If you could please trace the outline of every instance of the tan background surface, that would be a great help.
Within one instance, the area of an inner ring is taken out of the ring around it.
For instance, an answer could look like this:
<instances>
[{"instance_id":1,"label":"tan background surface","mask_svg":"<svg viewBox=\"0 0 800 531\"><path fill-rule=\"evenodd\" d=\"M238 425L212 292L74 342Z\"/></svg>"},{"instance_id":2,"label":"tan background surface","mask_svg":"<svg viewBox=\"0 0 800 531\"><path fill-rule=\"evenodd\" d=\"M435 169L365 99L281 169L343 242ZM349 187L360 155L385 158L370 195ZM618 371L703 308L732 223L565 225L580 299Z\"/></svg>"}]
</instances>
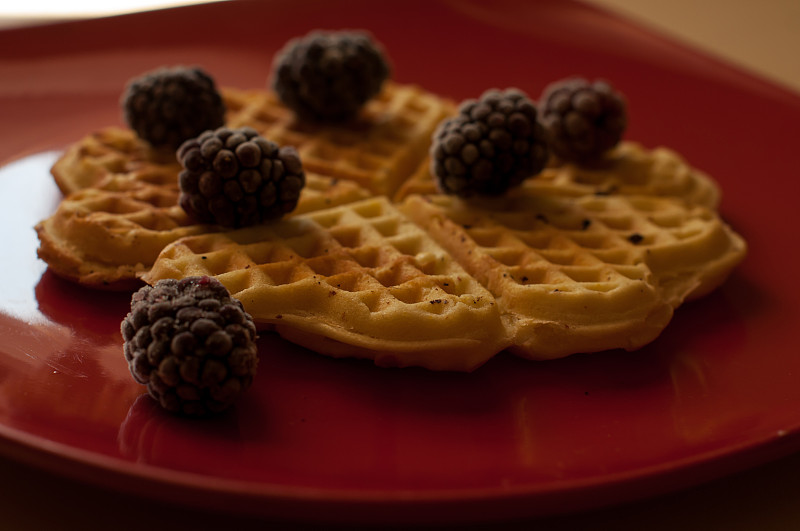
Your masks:
<instances>
[{"instance_id":1,"label":"tan background surface","mask_svg":"<svg viewBox=\"0 0 800 531\"><path fill-rule=\"evenodd\" d=\"M610 10L723 59L739 67L748 69L766 78L800 92L800 0L584 0L588 3L598 5Z\"/></svg>"},{"instance_id":2,"label":"tan background surface","mask_svg":"<svg viewBox=\"0 0 800 531\"><path fill-rule=\"evenodd\" d=\"M748 69L776 82L800 92L800 60L797 56L800 51L800 0L582 0L617 13ZM70 14L71 9L81 9L89 1L73 2L62 0L49 0L59 14L44 14L38 11L47 0L13 3L9 0L0 4L0 29L44 22L66 16L74 17L80 14ZM171 5L191 3L191 0L127 0L121 3L110 0L96 3L99 9L111 14L127 11L137 3Z\"/></svg>"},{"instance_id":3,"label":"tan background surface","mask_svg":"<svg viewBox=\"0 0 800 531\"><path fill-rule=\"evenodd\" d=\"M645 501L583 514L491 527L497 529L569 530L573 529L666 530L783 530L800 529L800 454L695 488ZM800 0L589 0L593 4L600 5L762 76L800 93ZM192 512L184 509L129 499L119 494L77 484L0 458L0 530L62 529L106 529L127 530L280 528L288 526L244 518ZM7 24L0 5L0 28Z\"/></svg>"}]
</instances>

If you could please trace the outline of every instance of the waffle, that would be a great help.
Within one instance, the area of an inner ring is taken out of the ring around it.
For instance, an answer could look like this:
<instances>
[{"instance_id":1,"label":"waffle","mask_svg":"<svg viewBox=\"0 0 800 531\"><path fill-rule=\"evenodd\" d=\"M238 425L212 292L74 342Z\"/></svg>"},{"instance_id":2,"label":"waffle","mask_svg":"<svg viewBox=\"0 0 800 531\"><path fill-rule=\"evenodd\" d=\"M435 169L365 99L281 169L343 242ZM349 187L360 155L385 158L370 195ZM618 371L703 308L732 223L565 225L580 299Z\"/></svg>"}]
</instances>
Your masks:
<instances>
[{"instance_id":1,"label":"waffle","mask_svg":"<svg viewBox=\"0 0 800 531\"><path fill-rule=\"evenodd\" d=\"M52 167L51 172L60 190L66 195L88 188L102 187L105 179L111 175L117 182L124 173L133 179L142 179L155 184L171 184L176 181L177 176L181 169L173 149L165 148L155 148L141 139L131 129L111 126L86 136L67 148L64 153ZM226 122L234 120L250 100L246 93L235 89L222 89L221 94L226 107Z\"/></svg>"},{"instance_id":2,"label":"waffle","mask_svg":"<svg viewBox=\"0 0 800 531\"><path fill-rule=\"evenodd\" d=\"M447 196L409 196L400 209L421 226L496 298L515 353L530 359L552 359L580 352L591 352L615 348L636 349L653 340L669 322L674 310L684 301L704 294L718 286L745 255L746 244L710 209L669 198L646 196L564 196L541 194L533 187L522 187L501 199L466 202Z\"/></svg>"},{"instance_id":3,"label":"waffle","mask_svg":"<svg viewBox=\"0 0 800 531\"><path fill-rule=\"evenodd\" d=\"M454 104L412 85L403 85L387 82L382 92L366 104L364 110L354 122L342 125L310 124L297 120L292 112L281 104L273 92L256 90L220 89L226 108L226 125L233 127L252 126L263 136L281 145L291 145L297 148L306 169L322 175L353 181L376 194L391 195L418 167L427 152L433 131L442 118L454 112ZM86 188L99 186L106 175L126 173L135 174L160 172L176 175L180 169L173 150L154 149L128 129L117 127L108 127L85 137L68 148L52 168L53 177L64 195Z\"/></svg>"},{"instance_id":4,"label":"waffle","mask_svg":"<svg viewBox=\"0 0 800 531\"><path fill-rule=\"evenodd\" d=\"M369 358L380 366L402 367L412 365L438 370L473 370L506 346L506 339L494 298L443 251L429 236L396 210L384 196L370 199L250 228L186 237L165 247L152 269L142 277L150 284L162 279L199 275L214 275L237 297L258 324L273 328L289 340L326 355Z\"/></svg>"},{"instance_id":5,"label":"waffle","mask_svg":"<svg viewBox=\"0 0 800 531\"><path fill-rule=\"evenodd\" d=\"M52 167L51 172L61 192L66 195L88 188L100 187L106 178L114 174L119 181L119 175L128 174L135 178L155 179L160 182L175 181L180 168L173 151L154 149L137 137L133 131L117 127L108 127L85 137L68 148Z\"/></svg>"},{"instance_id":6,"label":"waffle","mask_svg":"<svg viewBox=\"0 0 800 531\"><path fill-rule=\"evenodd\" d=\"M300 122L267 91L223 89L227 126L251 126L268 139L298 148L308 179L295 212L285 220L234 231L193 224L179 206L175 155L151 148L127 129L107 128L74 144L54 166L52 175L66 196L53 216L36 226L41 243L38 253L58 275L90 286L128 289L141 282L203 274L217 276L264 328L272 328L295 343L334 357L365 357L382 366L420 366L438 370L472 370L506 347L525 358L546 359L615 348L635 349L651 341L664 329L678 305L715 289L745 255L745 243L715 214L720 192L714 182L667 148L648 150L632 142L624 142L591 168L556 162L503 197L468 201L438 194L426 160L432 133L442 119L455 112L455 105L415 87L388 83L381 94L369 102L355 122L336 126Z\"/></svg>"},{"instance_id":7,"label":"waffle","mask_svg":"<svg viewBox=\"0 0 800 531\"><path fill-rule=\"evenodd\" d=\"M62 156L56 161L51 170L54 179L62 193L66 195L88 188L103 187L104 180L110 176L118 182L123 174L134 180L143 180L155 184L174 184L181 169L176 157L175 150L164 148L155 148L141 139L131 129L111 126L86 136L67 148ZM257 98L257 91L249 92L233 89L221 89L221 95L226 107L226 122L239 121L239 115L247 107L249 112L254 112L252 101Z\"/></svg>"},{"instance_id":8,"label":"waffle","mask_svg":"<svg viewBox=\"0 0 800 531\"><path fill-rule=\"evenodd\" d=\"M71 194L62 200L54 214L35 226L40 242L38 253L54 272L60 276L88 286L120 290L129 289L142 283L136 276L148 270L162 249L169 243L184 236L218 230L215 226L195 224L178 205L179 192L175 174L159 166L148 165L139 170L120 174L107 174L93 186ZM354 183L334 179L309 172L294 215L365 198L369 193Z\"/></svg>"},{"instance_id":9,"label":"waffle","mask_svg":"<svg viewBox=\"0 0 800 531\"><path fill-rule=\"evenodd\" d=\"M577 197L591 195L639 195L678 198L687 202L715 209L719 201L719 189L712 179L702 172L688 165L682 157L664 146L649 150L637 143L626 141L617 146L591 167L585 167L570 163L552 163L537 176L525 181L525 186L530 187L542 194ZM395 196L395 200L399 201L412 194L435 194L438 190L429 169L429 159L425 160L417 170L401 187Z\"/></svg>"},{"instance_id":10,"label":"waffle","mask_svg":"<svg viewBox=\"0 0 800 531\"><path fill-rule=\"evenodd\" d=\"M387 82L380 94L368 102L357 119L339 126L307 123L296 119L293 112L281 105L273 92L256 91L235 93L228 89L228 100L237 94L239 107L232 112L229 121L231 127L251 126L263 136L281 145L292 145L298 150L305 168L325 175L353 181L377 195L392 196L401 185L418 167L427 154L433 132L443 118L455 112L455 105L412 85L403 85Z\"/></svg>"}]
</instances>

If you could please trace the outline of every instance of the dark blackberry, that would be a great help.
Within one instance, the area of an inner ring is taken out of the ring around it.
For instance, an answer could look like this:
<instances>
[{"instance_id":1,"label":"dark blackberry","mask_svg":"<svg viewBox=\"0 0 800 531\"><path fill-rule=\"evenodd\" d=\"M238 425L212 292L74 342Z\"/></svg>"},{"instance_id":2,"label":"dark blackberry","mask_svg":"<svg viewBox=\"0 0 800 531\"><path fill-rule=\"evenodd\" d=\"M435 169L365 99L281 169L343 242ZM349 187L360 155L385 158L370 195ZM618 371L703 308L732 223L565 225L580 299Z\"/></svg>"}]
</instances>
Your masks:
<instances>
[{"instance_id":1,"label":"dark blackberry","mask_svg":"<svg viewBox=\"0 0 800 531\"><path fill-rule=\"evenodd\" d=\"M149 394L167 410L193 416L200 416L221 411L229 407L241 393L251 385L257 369L256 329L251 316L244 311L241 302L231 297L227 289L214 277L191 277L181 280L161 280L154 286L144 286L132 296L130 312L122 322L121 331L124 341L124 353L134 380L147 386Z\"/></svg>"},{"instance_id":2,"label":"dark blackberry","mask_svg":"<svg viewBox=\"0 0 800 531\"><path fill-rule=\"evenodd\" d=\"M175 149L185 140L196 136L205 130L217 128L224 124L225 106L212 78L200 68L175 67L164 68L149 72L129 82L121 99L125 121L140 137L154 146L165 146Z\"/></svg>"},{"instance_id":3,"label":"dark blackberry","mask_svg":"<svg viewBox=\"0 0 800 531\"><path fill-rule=\"evenodd\" d=\"M586 79L574 78L550 84L545 90L539 103L542 123L547 130L552 151L563 160L578 162L588 162L599 157L604 153L618 144L625 130L627 123L627 112L625 99L605 81L596 81L590 84Z\"/></svg>"},{"instance_id":4,"label":"dark blackberry","mask_svg":"<svg viewBox=\"0 0 800 531\"><path fill-rule=\"evenodd\" d=\"M365 103L379 92L384 81L389 77L390 68L379 45L374 42L367 33L359 32L327 32L315 31L302 38L291 40L275 58L271 84L282 102L304 120L338 122L349 120L354 117Z\"/></svg>"},{"instance_id":5,"label":"dark blackberry","mask_svg":"<svg viewBox=\"0 0 800 531\"><path fill-rule=\"evenodd\" d=\"M539 173L547 162L548 150L544 130L537 120L537 110L531 100L522 92L516 89L501 91L494 89L486 92L477 100L468 100L462 103L456 116L442 122L434 134L431 149L431 169L440 190L444 193L465 197L473 195L501 195L508 189L521 183L525 179Z\"/></svg>"},{"instance_id":6,"label":"dark blackberry","mask_svg":"<svg viewBox=\"0 0 800 531\"><path fill-rule=\"evenodd\" d=\"M296 208L300 193L305 184L305 175L299 155L293 147L287 146L282 147L262 137L252 128L229 129L224 127L213 131L206 131L196 138L185 141L177 151L178 160L184 168L178 176L181 192L179 201L184 210L196 220L203 223L214 223L228 227L239 227L252 225L278 218Z\"/></svg>"}]
</instances>

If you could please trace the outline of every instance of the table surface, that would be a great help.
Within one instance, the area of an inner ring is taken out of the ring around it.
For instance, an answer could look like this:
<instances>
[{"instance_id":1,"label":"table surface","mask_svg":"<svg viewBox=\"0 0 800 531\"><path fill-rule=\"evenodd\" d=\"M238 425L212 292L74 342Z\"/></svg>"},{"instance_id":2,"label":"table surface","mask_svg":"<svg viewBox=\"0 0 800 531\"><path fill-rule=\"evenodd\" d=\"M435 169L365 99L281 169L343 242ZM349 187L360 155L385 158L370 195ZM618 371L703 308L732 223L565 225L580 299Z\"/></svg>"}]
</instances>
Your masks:
<instances>
[{"instance_id":1,"label":"table surface","mask_svg":"<svg viewBox=\"0 0 800 531\"><path fill-rule=\"evenodd\" d=\"M750 529L771 530L800 528L800 454L792 456L731 476L689 489L643 501L582 513L523 522L511 522L491 527L495 529L529 528L534 522L538 529L552 530L571 529L667 530L681 529L726 530ZM679 40L800 93L800 63L795 56L800 48L800 3L796 0L764 0L760 2L741 0L673 0L666 2L655 0L590 0L590 2L617 12L669 37ZM7 530L52 529L113 529L121 531L137 529L235 529L276 523L245 517L217 514L161 504L82 484L5 459L0 459L0 528ZM288 523L279 523L282 529L309 528ZM5 25L0 7L0 29Z\"/></svg>"},{"instance_id":2,"label":"table surface","mask_svg":"<svg viewBox=\"0 0 800 531\"><path fill-rule=\"evenodd\" d=\"M647 27L722 59L739 68L751 71L775 83L800 93L800 63L795 52L800 48L800 3L796 0L765 0L758 2L746 0L671 0L667 2L660 0L584 0L625 16Z\"/></svg>"}]
</instances>

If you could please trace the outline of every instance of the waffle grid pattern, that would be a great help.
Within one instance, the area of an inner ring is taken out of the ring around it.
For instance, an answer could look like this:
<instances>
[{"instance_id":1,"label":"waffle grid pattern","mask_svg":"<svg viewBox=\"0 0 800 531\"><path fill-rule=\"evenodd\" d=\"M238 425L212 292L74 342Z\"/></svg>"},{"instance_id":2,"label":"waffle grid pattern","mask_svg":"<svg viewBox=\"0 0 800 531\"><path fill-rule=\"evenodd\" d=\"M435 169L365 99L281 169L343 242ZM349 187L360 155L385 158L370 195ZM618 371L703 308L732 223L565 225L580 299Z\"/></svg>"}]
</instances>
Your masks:
<instances>
[{"instance_id":1,"label":"waffle grid pattern","mask_svg":"<svg viewBox=\"0 0 800 531\"><path fill-rule=\"evenodd\" d=\"M427 151L433 131L442 118L453 112L453 104L427 93L416 87L386 83L384 90L366 104L364 111L354 122L339 126L312 124L297 120L292 112L281 105L273 92L239 93L229 124L233 127L251 126L264 136L282 145L292 145L298 150L306 168L322 174L354 181L374 193L381 195L392 195L400 185L417 167ZM228 89L229 98L234 99L236 93Z\"/></svg>"},{"instance_id":2,"label":"waffle grid pattern","mask_svg":"<svg viewBox=\"0 0 800 531\"><path fill-rule=\"evenodd\" d=\"M674 309L686 299L713 289L744 256L745 244L710 210L670 199L642 196L598 196L564 197L540 195L523 187L505 198L486 201L465 201L442 195L409 197L399 208L431 234L467 271L491 291L509 328L514 350L525 357L539 359L620 347L638 348L657 336L670 319Z\"/></svg>"},{"instance_id":3,"label":"waffle grid pattern","mask_svg":"<svg viewBox=\"0 0 800 531\"><path fill-rule=\"evenodd\" d=\"M176 260L179 271L216 276L236 295L255 285L278 287L309 279L321 283L330 291L353 293L371 314L398 304L414 305L420 311L439 315L462 303L471 306L491 304L491 298L480 292L475 296L476 285L454 264L449 256L429 241L426 235L397 211L382 197L307 215L301 219L287 220L277 224L224 233L199 236L181 241L180 248L172 248L173 255L161 258Z\"/></svg>"},{"instance_id":4,"label":"waffle grid pattern","mask_svg":"<svg viewBox=\"0 0 800 531\"><path fill-rule=\"evenodd\" d=\"M106 175L100 184L71 194L62 200L53 216L38 224L36 228L40 239L39 255L59 274L86 284L115 289L127 289L140 281L135 277L149 268L166 245L184 236L218 230L212 226L195 224L177 203L179 192L175 182L168 179L162 171L143 171ZM341 181L309 173L297 206L292 216L366 198L369 194L354 183Z\"/></svg>"},{"instance_id":5,"label":"waffle grid pattern","mask_svg":"<svg viewBox=\"0 0 800 531\"><path fill-rule=\"evenodd\" d=\"M634 142L623 142L593 167L583 167L572 164L552 164L533 179L526 180L522 185L544 195L579 197L591 195L669 197L679 199L693 205L701 205L711 209L717 208L720 194L717 185L704 173L690 166L677 154L671 150L661 147L649 150ZM430 172L430 159L426 158L416 171L398 190L394 200L399 201L412 194L430 195L438 193L436 184Z\"/></svg>"},{"instance_id":6,"label":"waffle grid pattern","mask_svg":"<svg viewBox=\"0 0 800 531\"><path fill-rule=\"evenodd\" d=\"M192 275L212 275L219 279L262 327L273 327L291 340L330 356L366 357L383 366L418 366L446 370L472 370L507 346L507 340L494 297L426 234L397 210L385 197L378 197L269 224L222 233L204 234L182 239L167 247L144 279L149 282Z\"/></svg>"},{"instance_id":7,"label":"waffle grid pattern","mask_svg":"<svg viewBox=\"0 0 800 531\"><path fill-rule=\"evenodd\" d=\"M639 281L648 279L651 273L665 275L696 266L697 261L709 258L702 248L711 246L724 226L713 212L703 207L686 205L680 202L645 196L586 196L575 198L545 197L523 192L507 201L475 207L446 196L428 196L421 205L419 198L412 198L404 210L410 214L416 209L424 213L415 217L439 214L461 226L475 252L490 257L509 279L523 285L539 284L563 292L585 289L607 291L626 279ZM426 205L434 205L434 210L426 209Z\"/></svg>"}]
</instances>

